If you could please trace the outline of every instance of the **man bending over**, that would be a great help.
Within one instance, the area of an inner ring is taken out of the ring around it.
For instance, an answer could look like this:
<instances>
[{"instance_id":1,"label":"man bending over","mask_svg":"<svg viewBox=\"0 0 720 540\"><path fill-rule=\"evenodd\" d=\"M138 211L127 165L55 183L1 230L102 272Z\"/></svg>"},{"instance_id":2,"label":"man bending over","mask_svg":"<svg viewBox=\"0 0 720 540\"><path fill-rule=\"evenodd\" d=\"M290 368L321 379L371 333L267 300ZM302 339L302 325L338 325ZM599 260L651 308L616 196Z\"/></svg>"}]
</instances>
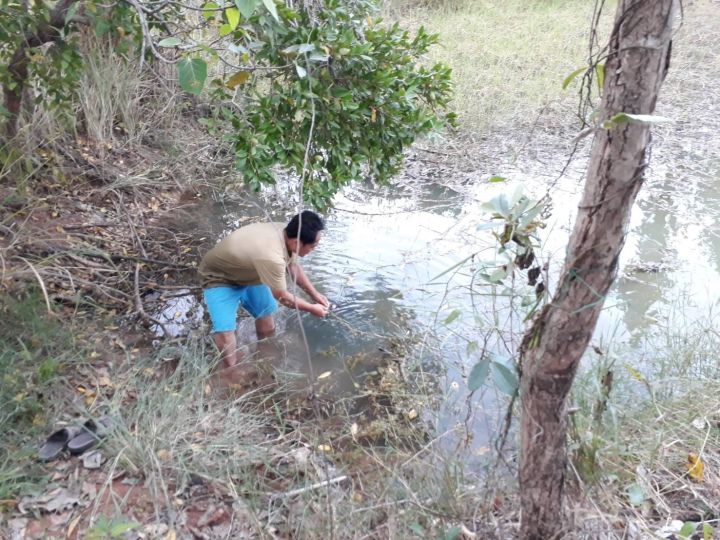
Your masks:
<instances>
[{"instance_id":1,"label":"man bending over","mask_svg":"<svg viewBox=\"0 0 720 540\"><path fill-rule=\"evenodd\" d=\"M297 256L303 257L313 251L319 242L324 225L320 217L312 211L305 211L293 217L287 225L275 222L250 224L235 231L221 241L204 256L199 267L205 302L211 319L213 337L226 367L234 367L241 360L236 341L237 310L240 305L254 317L257 336L260 340L275 335L275 325L272 315L278 308L278 302L287 307L300 309L319 317L327 316L329 304L328 299L317 291L300 266ZM302 299L287 290L286 270L294 282L312 298L313 304Z\"/></svg>"}]
</instances>

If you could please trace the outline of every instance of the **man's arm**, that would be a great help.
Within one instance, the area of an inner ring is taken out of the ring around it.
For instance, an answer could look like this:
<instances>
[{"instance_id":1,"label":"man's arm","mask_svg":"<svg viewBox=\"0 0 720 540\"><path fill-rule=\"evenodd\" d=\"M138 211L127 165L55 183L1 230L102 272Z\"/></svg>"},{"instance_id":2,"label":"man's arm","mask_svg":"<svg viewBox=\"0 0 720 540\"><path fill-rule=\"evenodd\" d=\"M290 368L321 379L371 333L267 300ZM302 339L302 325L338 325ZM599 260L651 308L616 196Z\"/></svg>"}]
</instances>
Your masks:
<instances>
[{"instance_id":1,"label":"man's arm","mask_svg":"<svg viewBox=\"0 0 720 540\"><path fill-rule=\"evenodd\" d=\"M287 290L282 291L273 289L271 289L273 295L278 302L284 306L290 308L297 308L312 314L318 317L323 317L327 315L328 311L327 307L320 303L312 304L294 295Z\"/></svg>"},{"instance_id":2,"label":"man's arm","mask_svg":"<svg viewBox=\"0 0 720 540\"><path fill-rule=\"evenodd\" d=\"M288 266L288 271L292 280L316 302L322 305L326 308L329 307L329 303L328 299L317 291L304 272L303 267L296 263L290 263Z\"/></svg>"}]
</instances>

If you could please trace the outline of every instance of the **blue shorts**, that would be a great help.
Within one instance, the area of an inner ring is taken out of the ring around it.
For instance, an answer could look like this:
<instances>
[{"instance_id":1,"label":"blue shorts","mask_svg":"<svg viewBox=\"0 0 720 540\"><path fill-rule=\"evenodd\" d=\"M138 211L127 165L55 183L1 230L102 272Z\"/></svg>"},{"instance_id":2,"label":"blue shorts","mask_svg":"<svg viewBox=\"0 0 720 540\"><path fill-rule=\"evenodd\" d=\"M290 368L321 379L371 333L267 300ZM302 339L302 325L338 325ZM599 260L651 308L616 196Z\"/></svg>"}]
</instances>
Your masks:
<instances>
[{"instance_id":1,"label":"blue shorts","mask_svg":"<svg viewBox=\"0 0 720 540\"><path fill-rule=\"evenodd\" d=\"M237 323L237 311L239 304L256 319L271 315L278 309L278 305L269 287L263 284L243 286L230 285L206 288L203 292L205 301L212 324L212 333L218 332L235 331Z\"/></svg>"}]
</instances>

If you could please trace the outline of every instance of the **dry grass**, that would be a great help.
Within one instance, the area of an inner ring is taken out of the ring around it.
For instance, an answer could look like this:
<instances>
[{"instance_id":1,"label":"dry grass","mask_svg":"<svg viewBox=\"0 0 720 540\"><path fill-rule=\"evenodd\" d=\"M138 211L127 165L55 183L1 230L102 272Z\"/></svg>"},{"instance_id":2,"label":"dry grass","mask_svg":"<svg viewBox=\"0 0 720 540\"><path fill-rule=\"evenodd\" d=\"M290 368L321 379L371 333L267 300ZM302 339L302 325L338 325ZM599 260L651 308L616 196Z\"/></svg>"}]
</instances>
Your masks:
<instances>
[{"instance_id":1,"label":"dry grass","mask_svg":"<svg viewBox=\"0 0 720 540\"><path fill-rule=\"evenodd\" d=\"M720 351L720 336L716 330L718 319L711 313L700 320L690 321L681 315L667 321L667 327L654 336L648 336L648 349L656 352L643 360L630 361L621 351L608 347L603 356L592 355L592 369L579 378L574 389L574 404L580 406L571 423L572 474L579 502L572 507L578 518L577 534L603 531L602 538L613 538L613 530L632 536L654 534L673 521L703 523L717 529L720 522L720 396L719 369L716 359ZM609 369L614 375L605 413L599 417L597 411L604 388L600 381ZM704 471L689 468L690 456L698 456Z\"/></svg>"},{"instance_id":2,"label":"dry grass","mask_svg":"<svg viewBox=\"0 0 720 540\"><path fill-rule=\"evenodd\" d=\"M389 16L413 27L423 25L429 30L439 34L441 45L433 49L430 60L445 62L452 67L456 95L453 106L458 113L461 126L468 131L487 131L510 123L525 126L531 124L544 107L563 108L569 112L576 108L577 94L571 89L563 92L562 83L566 76L587 63L590 25L594 3L581 0L573 0L569 2L508 0L502 1L468 0L454 4L450 8L441 6L415 7L406 3L393 3L389 8ZM611 5L605 9L604 30L614 10Z\"/></svg>"},{"instance_id":3,"label":"dry grass","mask_svg":"<svg viewBox=\"0 0 720 540\"><path fill-rule=\"evenodd\" d=\"M345 401L334 401L318 396L315 408L302 391L292 390L264 377L256 387L227 387L211 374L212 350L207 350L203 340L190 339L182 349L167 348L144 360L138 359L112 376L114 390L108 401L93 406L108 411L117 420L118 428L103 450L110 457L101 474L83 480L98 484L98 495L80 515L79 530L88 530L101 516L136 522L144 527L218 537L364 538L421 538L441 535L464 524L474 530L488 512L478 487L479 477L437 448L421 421L409 422L390 402L414 395L414 389L401 387L392 369L380 368L374 399L362 413L348 411ZM121 486L112 478L121 478L138 487L132 495L120 496ZM175 368L169 376L158 376L164 370L158 360L172 358ZM217 520L201 519L210 512Z\"/></svg>"},{"instance_id":4,"label":"dry grass","mask_svg":"<svg viewBox=\"0 0 720 540\"><path fill-rule=\"evenodd\" d=\"M172 128L179 119L182 102L182 92L162 76L155 76L140 70L137 60L118 54L110 44L96 38L87 36L83 43L83 74L78 89L78 110L81 123L79 127L92 142L109 144L118 140L131 143L140 143L145 135Z\"/></svg>"}]
</instances>

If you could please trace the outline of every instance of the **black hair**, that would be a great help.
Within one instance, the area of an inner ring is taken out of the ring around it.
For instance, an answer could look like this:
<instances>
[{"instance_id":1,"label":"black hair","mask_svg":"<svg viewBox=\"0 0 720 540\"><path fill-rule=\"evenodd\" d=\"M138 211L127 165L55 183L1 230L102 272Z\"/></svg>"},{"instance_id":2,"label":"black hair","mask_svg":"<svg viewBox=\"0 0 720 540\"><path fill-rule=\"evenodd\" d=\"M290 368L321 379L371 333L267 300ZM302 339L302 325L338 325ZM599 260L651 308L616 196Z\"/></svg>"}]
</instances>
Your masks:
<instances>
[{"instance_id":1,"label":"black hair","mask_svg":"<svg viewBox=\"0 0 720 540\"><path fill-rule=\"evenodd\" d=\"M306 245L315 243L318 237L318 233L324 229L324 223L318 214L307 210L299 214L294 216L285 228L288 238L298 238L298 229L300 229L300 242Z\"/></svg>"}]
</instances>

